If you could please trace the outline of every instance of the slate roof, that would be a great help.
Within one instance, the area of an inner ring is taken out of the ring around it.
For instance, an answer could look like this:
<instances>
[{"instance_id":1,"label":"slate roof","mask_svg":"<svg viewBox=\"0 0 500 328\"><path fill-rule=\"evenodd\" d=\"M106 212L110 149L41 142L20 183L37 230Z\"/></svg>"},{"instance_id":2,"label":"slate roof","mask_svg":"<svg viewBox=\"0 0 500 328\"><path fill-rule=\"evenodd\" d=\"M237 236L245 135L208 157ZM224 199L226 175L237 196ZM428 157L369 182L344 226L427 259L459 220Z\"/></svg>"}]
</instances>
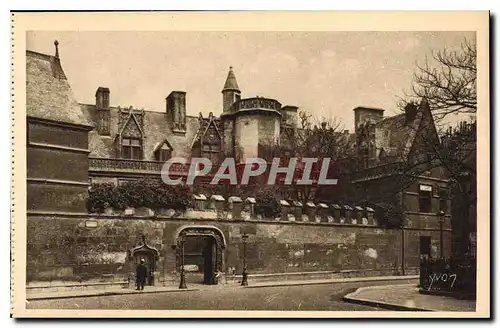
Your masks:
<instances>
[{"instance_id":1,"label":"slate roof","mask_svg":"<svg viewBox=\"0 0 500 328\"><path fill-rule=\"evenodd\" d=\"M52 56L31 51L26 51L26 112L27 116L45 119L60 122L82 125L90 125L90 123L77 101L67 80L59 59Z\"/></svg>"},{"instance_id":2,"label":"slate roof","mask_svg":"<svg viewBox=\"0 0 500 328\"><path fill-rule=\"evenodd\" d=\"M224 87L222 91L227 90L235 90L240 91L235 75L232 67L230 67L226 81Z\"/></svg>"},{"instance_id":3,"label":"slate roof","mask_svg":"<svg viewBox=\"0 0 500 328\"><path fill-rule=\"evenodd\" d=\"M385 118L375 124L376 128L381 130L382 136L376 139L377 148L384 149L386 156L393 158L398 158L402 159L406 158L409 154L422 122L425 112L430 110L427 103L424 99L417 109L416 116L411 122L407 122L405 113Z\"/></svg>"},{"instance_id":4,"label":"slate roof","mask_svg":"<svg viewBox=\"0 0 500 328\"><path fill-rule=\"evenodd\" d=\"M200 122L198 117L190 116L186 116L186 134L180 134L174 133L171 129L166 112L162 112L147 110L143 110L143 133L147 137L143 139L143 159L153 161L155 160L154 154L159 145L167 141L172 148L173 153L172 156L179 157L186 157L190 155L192 142L200 127ZM115 138L123 127L119 122L120 112L124 110L116 107L110 107L110 136L99 135L96 128L89 133L89 143L90 157L113 158L117 157ZM87 119L95 124L98 122L98 112L95 105L81 104L81 107Z\"/></svg>"}]
</instances>

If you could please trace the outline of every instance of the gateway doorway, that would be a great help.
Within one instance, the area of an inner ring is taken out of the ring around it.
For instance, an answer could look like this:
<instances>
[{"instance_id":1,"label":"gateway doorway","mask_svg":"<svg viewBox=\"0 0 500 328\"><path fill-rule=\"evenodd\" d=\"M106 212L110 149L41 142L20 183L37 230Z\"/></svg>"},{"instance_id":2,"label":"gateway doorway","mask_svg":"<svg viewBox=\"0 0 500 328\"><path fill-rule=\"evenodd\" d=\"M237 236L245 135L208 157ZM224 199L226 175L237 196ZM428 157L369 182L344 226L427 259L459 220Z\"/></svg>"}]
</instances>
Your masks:
<instances>
[{"instance_id":1,"label":"gateway doorway","mask_svg":"<svg viewBox=\"0 0 500 328\"><path fill-rule=\"evenodd\" d=\"M184 244L184 267L186 282L188 283L218 284L217 275L218 272L223 272L223 251L226 245L224 236L220 230L213 226L183 226L176 233L176 244L179 246L179 242L182 240ZM176 247L177 267L179 273L182 261L182 247L180 247Z\"/></svg>"},{"instance_id":2,"label":"gateway doorway","mask_svg":"<svg viewBox=\"0 0 500 328\"><path fill-rule=\"evenodd\" d=\"M184 266L187 283L193 283L214 284L215 276L217 272L216 261L217 254L215 237L207 236L186 236L184 243Z\"/></svg>"}]
</instances>

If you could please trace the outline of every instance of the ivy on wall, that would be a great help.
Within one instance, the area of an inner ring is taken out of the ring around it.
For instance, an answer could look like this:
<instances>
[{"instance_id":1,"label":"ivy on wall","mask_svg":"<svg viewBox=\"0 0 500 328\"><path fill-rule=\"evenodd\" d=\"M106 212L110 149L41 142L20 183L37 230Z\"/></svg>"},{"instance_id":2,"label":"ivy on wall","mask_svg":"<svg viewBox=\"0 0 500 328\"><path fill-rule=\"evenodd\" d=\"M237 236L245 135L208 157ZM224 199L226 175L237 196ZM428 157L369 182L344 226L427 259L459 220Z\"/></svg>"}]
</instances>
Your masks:
<instances>
[{"instance_id":1,"label":"ivy on wall","mask_svg":"<svg viewBox=\"0 0 500 328\"><path fill-rule=\"evenodd\" d=\"M400 207L394 205L389 203L377 203L372 205L374 209L374 216L377 221L379 225L385 228L401 228L404 223L404 216L402 211Z\"/></svg>"},{"instance_id":2,"label":"ivy on wall","mask_svg":"<svg viewBox=\"0 0 500 328\"><path fill-rule=\"evenodd\" d=\"M145 207L153 209L166 208L185 211L189 203L190 195L188 187L175 185L168 185L158 180L146 179L133 181L117 186L111 183L94 183L89 190L89 195L87 208L91 212L101 213L107 208L124 209L127 207Z\"/></svg>"}]
</instances>

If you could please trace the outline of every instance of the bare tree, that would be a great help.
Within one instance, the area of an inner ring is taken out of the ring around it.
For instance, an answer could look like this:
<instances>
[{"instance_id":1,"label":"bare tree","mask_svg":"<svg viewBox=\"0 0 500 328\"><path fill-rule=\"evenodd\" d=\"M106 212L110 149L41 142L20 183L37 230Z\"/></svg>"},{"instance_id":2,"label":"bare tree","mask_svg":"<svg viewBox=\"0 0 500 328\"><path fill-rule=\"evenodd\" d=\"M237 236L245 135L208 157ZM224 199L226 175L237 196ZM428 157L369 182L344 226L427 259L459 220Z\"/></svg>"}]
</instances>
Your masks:
<instances>
[{"instance_id":1,"label":"bare tree","mask_svg":"<svg viewBox=\"0 0 500 328\"><path fill-rule=\"evenodd\" d=\"M452 113L476 113L477 107L477 68L476 63L477 55L475 41L464 39L460 51L450 51L446 49L438 51L432 52L431 59L427 58L424 64L417 64L417 69L414 75L411 92L405 94L400 100L399 107L404 108L407 103L414 101L418 99L426 98L433 111L434 117L439 120Z\"/></svg>"},{"instance_id":2,"label":"bare tree","mask_svg":"<svg viewBox=\"0 0 500 328\"><path fill-rule=\"evenodd\" d=\"M328 189L328 186L321 186L314 183L309 185L305 185L297 184L297 180L301 179L304 171L304 164L300 159L307 158L314 158L318 160L313 166L311 175L317 177L320 169L325 158L330 158L330 173L334 175L336 173L331 171L337 170L340 160L349 156L349 154L354 152L354 148L350 138L349 131L344 129L343 124L335 118L329 119L316 117L306 111L299 111L297 126L283 127L282 136L280 144L273 147L267 148L270 155L280 157L281 161L285 163L294 157L298 159L294 180L291 186L281 189L286 191L288 197L301 201L305 207L308 201L315 200L317 193L322 189ZM332 175L328 176L332 179Z\"/></svg>"}]
</instances>

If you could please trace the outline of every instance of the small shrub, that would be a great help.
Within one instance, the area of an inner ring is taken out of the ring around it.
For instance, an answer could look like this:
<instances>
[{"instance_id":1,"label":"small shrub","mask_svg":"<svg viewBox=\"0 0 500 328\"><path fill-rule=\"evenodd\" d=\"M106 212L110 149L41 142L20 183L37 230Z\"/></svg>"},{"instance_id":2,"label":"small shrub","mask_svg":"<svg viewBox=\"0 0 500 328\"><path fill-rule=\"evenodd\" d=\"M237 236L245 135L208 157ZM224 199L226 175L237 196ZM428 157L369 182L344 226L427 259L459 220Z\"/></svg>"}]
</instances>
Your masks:
<instances>
[{"instance_id":1,"label":"small shrub","mask_svg":"<svg viewBox=\"0 0 500 328\"><path fill-rule=\"evenodd\" d=\"M274 218L280 215L281 210L280 205L273 190L264 189L257 192L256 196L255 213L257 215L261 215L267 218Z\"/></svg>"},{"instance_id":2,"label":"small shrub","mask_svg":"<svg viewBox=\"0 0 500 328\"><path fill-rule=\"evenodd\" d=\"M89 191L88 208L89 212L95 212L102 213L106 207L112 207L118 209L123 209L127 207L147 207L152 209L167 208L185 211L189 203L190 196L188 187L180 186L167 185L158 180L146 179L134 181L118 186L109 183L99 184L93 184Z\"/></svg>"},{"instance_id":3,"label":"small shrub","mask_svg":"<svg viewBox=\"0 0 500 328\"><path fill-rule=\"evenodd\" d=\"M114 199L114 192L115 186L111 183L96 183L98 184L93 184L89 190L89 196L87 204L87 208L89 212L94 212L103 213L104 209L110 206Z\"/></svg>"},{"instance_id":4,"label":"small shrub","mask_svg":"<svg viewBox=\"0 0 500 328\"><path fill-rule=\"evenodd\" d=\"M374 216L377 221L382 227L389 228L399 228L403 226L404 221L404 217L403 213L400 208L392 204L388 203L377 203L371 206L374 208Z\"/></svg>"}]
</instances>

